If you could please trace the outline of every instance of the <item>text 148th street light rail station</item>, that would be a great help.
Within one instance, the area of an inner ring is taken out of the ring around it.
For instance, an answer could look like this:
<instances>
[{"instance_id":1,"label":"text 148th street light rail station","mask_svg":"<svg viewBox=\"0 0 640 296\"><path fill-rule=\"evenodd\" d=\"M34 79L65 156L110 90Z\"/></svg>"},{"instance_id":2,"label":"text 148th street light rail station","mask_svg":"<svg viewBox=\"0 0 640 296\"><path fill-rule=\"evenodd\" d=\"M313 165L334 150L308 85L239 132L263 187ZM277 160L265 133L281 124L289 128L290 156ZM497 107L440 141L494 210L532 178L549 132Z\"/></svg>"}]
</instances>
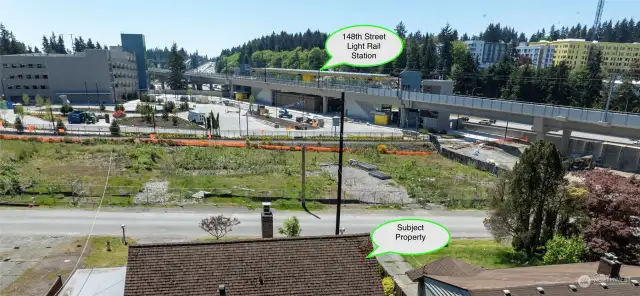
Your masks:
<instances>
[{"instance_id":1,"label":"text 148th street light rail station","mask_svg":"<svg viewBox=\"0 0 640 296\"><path fill-rule=\"evenodd\" d=\"M374 42L356 42L346 44L348 49L353 50L351 57L353 59L373 59L377 58L377 54L373 53L366 52L358 52L358 50L377 50L381 49L381 42L375 42L377 40L386 40L386 34L375 34L367 33L363 34L357 33L345 33L342 37L346 40L369 40Z\"/></svg>"}]
</instances>

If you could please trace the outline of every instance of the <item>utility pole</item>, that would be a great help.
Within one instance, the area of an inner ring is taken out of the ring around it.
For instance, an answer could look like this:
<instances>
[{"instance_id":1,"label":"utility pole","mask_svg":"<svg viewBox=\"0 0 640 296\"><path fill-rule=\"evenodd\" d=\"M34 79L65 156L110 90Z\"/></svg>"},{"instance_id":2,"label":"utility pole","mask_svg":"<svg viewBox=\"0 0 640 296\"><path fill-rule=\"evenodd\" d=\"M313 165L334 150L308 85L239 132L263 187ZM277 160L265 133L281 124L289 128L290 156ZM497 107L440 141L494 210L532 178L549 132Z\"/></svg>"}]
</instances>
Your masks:
<instances>
[{"instance_id":1,"label":"utility pole","mask_svg":"<svg viewBox=\"0 0 640 296\"><path fill-rule=\"evenodd\" d=\"M98 103L101 104L99 97L98 83L96 80L96 94Z\"/></svg>"},{"instance_id":2,"label":"utility pole","mask_svg":"<svg viewBox=\"0 0 640 296\"><path fill-rule=\"evenodd\" d=\"M74 47L75 43L74 44L73 34L68 34L70 35L71 43L71 45L70 43L72 53L75 53L76 51Z\"/></svg>"},{"instance_id":3,"label":"utility pole","mask_svg":"<svg viewBox=\"0 0 640 296\"><path fill-rule=\"evenodd\" d=\"M304 208L306 205L306 198L305 194L306 188L306 181L305 183L306 172L305 157L306 145L302 143L301 150L301 154L302 152L301 159L301 185L302 183L301 190L301 201Z\"/></svg>"},{"instance_id":4,"label":"utility pole","mask_svg":"<svg viewBox=\"0 0 640 296\"><path fill-rule=\"evenodd\" d=\"M613 89L615 85L615 81L617 78L617 74L613 73L611 76L609 88L607 101L606 103L604 112L601 119L601 122L606 122L611 99L612 97Z\"/></svg>"},{"instance_id":5,"label":"utility pole","mask_svg":"<svg viewBox=\"0 0 640 296\"><path fill-rule=\"evenodd\" d=\"M85 93L87 97L87 108L89 108L90 100L88 94L88 92L87 81L84 82L85 86Z\"/></svg>"},{"instance_id":6,"label":"utility pole","mask_svg":"<svg viewBox=\"0 0 640 296\"><path fill-rule=\"evenodd\" d=\"M340 216L342 193L342 170L344 143L343 139L344 125L345 103L345 93L342 91L340 100L341 104L340 127L339 141L338 178L337 206L336 217L336 225L335 234L338 235L340 234Z\"/></svg>"}]
</instances>

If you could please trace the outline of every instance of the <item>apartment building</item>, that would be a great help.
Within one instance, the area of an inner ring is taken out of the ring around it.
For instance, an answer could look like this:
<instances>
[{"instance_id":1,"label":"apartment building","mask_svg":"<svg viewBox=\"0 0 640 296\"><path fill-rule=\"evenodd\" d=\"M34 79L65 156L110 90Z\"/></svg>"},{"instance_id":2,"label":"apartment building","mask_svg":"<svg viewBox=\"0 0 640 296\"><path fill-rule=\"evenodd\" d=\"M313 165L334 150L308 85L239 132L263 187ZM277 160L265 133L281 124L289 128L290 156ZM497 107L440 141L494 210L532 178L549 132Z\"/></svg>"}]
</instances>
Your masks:
<instances>
[{"instance_id":1,"label":"apartment building","mask_svg":"<svg viewBox=\"0 0 640 296\"><path fill-rule=\"evenodd\" d=\"M547 42L539 44L534 45L530 45L525 42L523 42L516 48L520 56L525 56L531 59L533 65L538 69L540 69L552 66L553 64L555 53L555 45L551 43Z\"/></svg>"},{"instance_id":2,"label":"apartment building","mask_svg":"<svg viewBox=\"0 0 640 296\"><path fill-rule=\"evenodd\" d=\"M491 42L487 42L480 40L470 40L468 41L464 41L472 55L478 60L481 68L486 68L498 62L507 52L507 43Z\"/></svg>"},{"instance_id":3,"label":"apartment building","mask_svg":"<svg viewBox=\"0 0 640 296\"><path fill-rule=\"evenodd\" d=\"M108 50L100 49L88 49L83 52L72 54L25 54L0 56L0 79L2 86L0 93L4 97L16 102L22 102L22 97L25 93L33 100L38 94L44 98L50 98L53 103L60 103L64 97L73 103L99 104L101 102L113 103L115 99L120 99L123 94L137 92L139 85L135 54L123 51L120 47L114 46Z\"/></svg>"},{"instance_id":4,"label":"apartment building","mask_svg":"<svg viewBox=\"0 0 640 296\"><path fill-rule=\"evenodd\" d=\"M589 53L592 47L602 53L602 69L608 73L624 73L629 71L631 63L636 59L640 59L640 43L620 43L608 42L586 41L583 39L563 39L551 42L543 42L531 43L528 45L538 45L551 44L555 46L554 65L564 61L573 67L578 66L586 66Z\"/></svg>"}]
</instances>

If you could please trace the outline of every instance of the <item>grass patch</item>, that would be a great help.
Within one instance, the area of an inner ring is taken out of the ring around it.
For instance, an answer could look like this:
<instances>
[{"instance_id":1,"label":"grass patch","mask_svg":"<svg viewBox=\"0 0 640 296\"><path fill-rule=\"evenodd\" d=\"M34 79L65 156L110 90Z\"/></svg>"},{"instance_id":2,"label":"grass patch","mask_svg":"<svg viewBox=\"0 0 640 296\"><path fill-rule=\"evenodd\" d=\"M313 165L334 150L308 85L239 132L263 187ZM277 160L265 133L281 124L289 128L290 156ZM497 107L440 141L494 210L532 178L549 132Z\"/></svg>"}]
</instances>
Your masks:
<instances>
[{"instance_id":1,"label":"grass patch","mask_svg":"<svg viewBox=\"0 0 640 296\"><path fill-rule=\"evenodd\" d=\"M160 116L156 116L155 120L155 127L166 128L190 129L195 130L205 130L202 126L176 116L176 125L173 122L171 114L168 119L164 119ZM126 117L118 120L121 126L151 127L153 127L154 125L153 121L149 122L143 117Z\"/></svg>"},{"instance_id":2,"label":"grass patch","mask_svg":"<svg viewBox=\"0 0 640 296\"><path fill-rule=\"evenodd\" d=\"M96 268L119 267L126 265L128 253L128 246L124 245L120 237L97 236L99 237L91 237L89 243L90 253L84 259L86 266L85 268ZM135 244L135 239L131 238L127 238L128 244ZM111 246L111 251L107 251L106 244L107 240ZM87 239L81 239L80 242L84 243Z\"/></svg>"},{"instance_id":3,"label":"grass patch","mask_svg":"<svg viewBox=\"0 0 640 296\"><path fill-rule=\"evenodd\" d=\"M541 264L537 259L527 259L524 255L514 251L510 246L504 245L491 240L465 239L452 239L449 246L433 254L414 256L412 255L404 256L406 261L415 267L419 267L437 260L444 257L449 257L457 259L489 269L519 267L537 265Z\"/></svg>"}]
</instances>

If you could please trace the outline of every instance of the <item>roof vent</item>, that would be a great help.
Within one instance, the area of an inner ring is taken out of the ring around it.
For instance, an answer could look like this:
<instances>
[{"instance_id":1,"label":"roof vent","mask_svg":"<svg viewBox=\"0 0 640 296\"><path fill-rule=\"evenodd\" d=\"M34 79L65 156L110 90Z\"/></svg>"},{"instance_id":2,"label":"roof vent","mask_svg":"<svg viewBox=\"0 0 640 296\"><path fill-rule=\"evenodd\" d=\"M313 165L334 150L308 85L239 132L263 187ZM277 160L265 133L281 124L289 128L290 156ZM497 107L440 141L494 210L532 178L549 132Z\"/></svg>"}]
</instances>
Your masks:
<instances>
[{"instance_id":1,"label":"roof vent","mask_svg":"<svg viewBox=\"0 0 640 296\"><path fill-rule=\"evenodd\" d=\"M537 287L536 289L539 293L540 294L544 294L545 293L543 288L541 287Z\"/></svg>"},{"instance_id":2,"label":"roof vent","mask_svg":"<svg viewBox=\"0 0 640 296\"><path fill-rule=\"evenodd\" d=\"M222 296L226 296L226 288L224 284L220 284L218 288L219 292L219 295Z\"/></svg>"},{"instance_id":3,"label":"roof vent","mask_svg":"<svg viewBox=\"0 0 640 296\"><path fill-rule=\"evenodd\" d=\"M574 285L569 285L569 289L574 292L578 291L577 290L577 287Z\"/></svg>"},{"instance_id":4,"label":"roof vent","mask_svg":"<svg viewBox=\"0 0 640 296\"><path fill-rule=\"evenodd\" d=\"M639 280L631 280L631 283L635 286L639 286L640 285L638 281Z\"/></svg>"},{"instance_id":5,"label":"roof vent","mask_svg":"<svg viewBox=\"0 0 640 296\"><path fill-rule=\"evenodd\" d=\"M608 289L607 283L603 282L599 284L605 289Z\"/></svg>"},{"instance_id":6,"label":"roof vent","mask_svg":"<svg viewBox=\"0 0 640 296\"><path fill-rule=\"evenodd\" d=\"M511 294L510 290L503 290L504 296L511 296Z\"/></svg>"}]
</instances>

